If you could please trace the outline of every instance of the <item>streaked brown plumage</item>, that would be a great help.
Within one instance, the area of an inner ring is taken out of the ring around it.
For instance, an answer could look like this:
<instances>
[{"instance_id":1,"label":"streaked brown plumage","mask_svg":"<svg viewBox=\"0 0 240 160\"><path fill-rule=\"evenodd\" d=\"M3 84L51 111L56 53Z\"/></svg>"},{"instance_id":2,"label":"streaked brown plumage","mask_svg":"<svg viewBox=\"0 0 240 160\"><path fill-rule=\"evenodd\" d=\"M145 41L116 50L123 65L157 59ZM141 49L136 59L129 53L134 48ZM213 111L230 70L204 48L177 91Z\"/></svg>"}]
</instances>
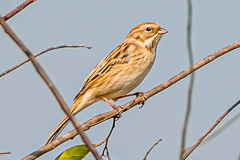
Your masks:
<instances>
[{"instance_id":1,"label":"streaked brown plumage","mask_svg":"<svg viewBox=\"0 0 240 160\"><path fill-rule=\"evenodd\" d=\"M152 66L154 62L156 54L156 48L159 41L163 34L168 33L159 24L152 22L146 22L138 25L133 28L129 33L125 40L109 54L99 62L84 81L83 87L77 95L73 104L70 109L73 115L77 115L76 114L97 101L102 100L102 95L108 99L117 99L117 97L124 96L138 86L142 81L148 73ZM69 122L68 116L65 116L59 123L50 135L46 143L48 143L57 138L57 137Z\"/></svg>"}]
</instances>

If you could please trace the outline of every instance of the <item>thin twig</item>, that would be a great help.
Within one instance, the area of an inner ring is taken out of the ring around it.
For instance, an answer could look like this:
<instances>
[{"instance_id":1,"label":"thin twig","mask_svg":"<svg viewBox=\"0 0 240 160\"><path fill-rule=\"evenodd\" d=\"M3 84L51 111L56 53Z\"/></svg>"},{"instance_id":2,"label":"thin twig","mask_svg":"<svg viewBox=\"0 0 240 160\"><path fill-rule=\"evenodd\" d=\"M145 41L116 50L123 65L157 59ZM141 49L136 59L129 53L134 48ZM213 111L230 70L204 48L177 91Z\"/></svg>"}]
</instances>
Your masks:
<instances>
[{"instance_id":1,"label":"thin twig","mask_svg":"<svg viewBox=\"0 0 240 160\"><path fill-rule=\"evenodd\" d=\"M239 151L238 160L240 160L240 153Z\"/></svg>"},{"instance_id":2,"label":"thin twig","mask_svg":"<svg viewBox=\"0 0 240 160\"><path fill-rule=\"evenodd\" d=\"M163 140L161 139L159 139L148 151L144 157L143 160L146 160L147 158L147 157L153 148L157 145L158 145L159 142Z\"/></svg>"},{"instance_id":3,"label":"thin twig","mask_svg":"<svg viewBox=\"0 0 240 160\"><path fill-rule=\"evenodd\" d=\"M52 50L64 48L73 48L84 47L88 49L90 49L92 48L85 45L61 45L59 46L51 47L40 52L34 55L34 57L37 57L43 54ZM1 77L7 74L21 66L29 61L30 61L29 57L28 59L26 59L18 64L5 71L1 74L0 73L0 77Z\"/></svg>"},{"instance_id":4,"label":"thin twig","mask_svg":"<svg viewBox=\"0 0 240 160\"><path fill-rule=\"evenodd\" d=\"M106 148L106 152L108 160L112 160L111 159L108 148Z\"/></svg>"},{"instance_id":5,"label":"thin twig","mask_svg":"<svg viewBox=\"0 0 240 160\"><path fill-rule=\"evenodd\" d=\"M237 114L228 121L222 126L210 135L204 139L204 140L200 145L198 148L208 143L223 132L229 127L233 125L232 124L238 120L239 120L240 116L240 112Z\"/></svg>"},{"instance_id":6,"label":"thin twig","mask_svg":"<svg viewBox=\"0 0 240 160\"><path fill-rule=\"evenodd\" d=\"M161 84L145 93L144 94L149 98L162 91L179 81L189 75L193 72L197 70L218 58L225 54L230 52L231 51L240 47L240 41L238 41L234 43L212 54L190 67L181 72L167 81ZM27 158L33 159L39 157L44 154L52 150L61 144L67 141L68 140L73 139L77 134L76 128L48 144L44 146L25 157L25 159L29 159ZM120 111L114 110L105 113L103 113L92 118L81 125L81 127L84 131L88 130L92 127L101 123L116 116L120 113ZM122 105L122 113L132 108L138 104L141 104L143 101L141 95L132 100L124 105Z\"/></svg>"},{"instance_id":7,"label":"thin twig","mask_svg":"<svg viewBox=\"0 0 240 160\"><path fill-rule=\"evenodd\" d=\"M21 11L26 7L32 3L38 0L27 0L21 4L6 15L3 17L4 21L6 21Z\"/></svg>"},{"instance_id":8,"label":"thin twig","mask_svg":"<svg viewBox=\"0 0 240 160\"><path fill-rule=\"evenodd\" d=\"M182 160L184 160L195 150L197 146L199 146L206 136L210 133L211 133L211 132L223 119L227 115L235 108L240 104L240 100L238 101L232 106L222 115L221 115L215 123L203 134L195 144L191 147L190 148L184 155L182 158Z\"/></svg>"},{"instance_id":9,"label":"thin twig","mask_svg":"<svg viewBox=\"0 0 240 160\"><path fill-rule=\"evenodd\" d=\"M58 101L61 107L68 116L70 120L73 124L76 129L84 142L88 147L93 154L96 159L98 160L102 159L101 158L93 146L90 141L85 134L81 128L82 127L78 127L78 124L76 120L72 114L67 106L67 105L58 91L50 79L42 68L41 66L34 57L30 50L26 47L23 43L15 34L11 29L5 22L3 18L0 15L0 23L4 29L5 31L12 39L22 50L28 57L30 59L36 70L45 82L52 92Z\"/></svg>"},{"instance_id":10,"label":"thin twig","mask_svg":"<svg viewBox=\"0 0 240 160\"><path fill-rule=\"evenodd\" d=\"M0 152L0 155L11 154L11 152Z\"/></svg>"},{"instance_id":11,"label":"thin twig","mask_svg":"<svg viewBox=\"0 0 240 160\"><path fill-rule=\"evenodd\" d=\"M95 147L97 147L101 145L106 142L106 141L108 138L107 136L103 141L98 144L95 145Z\"/></svg>"},{"instance_id":12,"label":"thin twig","mask_svg":"<svg viewBox=\"0 0 240 160\"><path fill-rule=\"evenodd\" d=\"M192 104L193 89L195 76L195 73L192 73L190 76L190 80L188 86L187 103L186 110L184 118L184 122L183 122L181 135L182 135L181 139L181 143L180 154L179 158L180 160L185 151L185 147L187 134L188 125L191 112ZM194 64L192 46L192 1L190 0L187 1L188 7L188 14L187 31L187 45L189 61L190 66L192 66Z\"/></svg>"},{"instance_id":13,"label":"thin twig","mask_svg":"<svg viewBox=\"0 0 240 160\"><path fill-rule=\"evenodd\" d=\"M237 114L228 121L218 129L214 132L212 133L204 139L198 147L198 148L203 146L211 141L215 138L222 133L234 123L238 120L239 120L240 116L240 112ZM189 150L191 147L188 147L185 151Z\"/></svg>"},{"instance_id":14,"label":"thin twig","mask_svg":"<svg viewBox=\"0 0 240 160\"><path fill-rule=\"evenodd\" d=\"M107 139L105 145L105 146L102 152L101 157L105 156L104 155L105 150L106 150L108 158L109 157L110 157L107 146L108 144L109 139L113 131L113 130L115 127L116 118L113 118L113 122L112 127L107 137Z\"/></svg>"}]
</instances>

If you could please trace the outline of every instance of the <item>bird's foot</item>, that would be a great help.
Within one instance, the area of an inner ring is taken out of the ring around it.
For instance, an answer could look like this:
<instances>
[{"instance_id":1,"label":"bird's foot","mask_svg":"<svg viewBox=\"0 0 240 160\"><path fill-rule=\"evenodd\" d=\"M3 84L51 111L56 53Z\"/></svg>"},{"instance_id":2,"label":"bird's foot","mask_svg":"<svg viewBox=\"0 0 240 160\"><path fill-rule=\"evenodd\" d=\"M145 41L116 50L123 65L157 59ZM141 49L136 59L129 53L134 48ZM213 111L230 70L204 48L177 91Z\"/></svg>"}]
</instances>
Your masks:
<instances>
[{"instance_id":1,"label":"bird's foot","mask_svg":"<svg viewBox=\"0 0 240 160\"><path fill-rule=\"evenodd\" d=\"M118 111L118 114L116 118L119 118L117 119L121 118L121 115L123 111L123 107L121 106L114 105L111 101L110 103L110 100L103 96L102 95L103 100L107 102L112 108Z\"/></svg>"}]
</instances>

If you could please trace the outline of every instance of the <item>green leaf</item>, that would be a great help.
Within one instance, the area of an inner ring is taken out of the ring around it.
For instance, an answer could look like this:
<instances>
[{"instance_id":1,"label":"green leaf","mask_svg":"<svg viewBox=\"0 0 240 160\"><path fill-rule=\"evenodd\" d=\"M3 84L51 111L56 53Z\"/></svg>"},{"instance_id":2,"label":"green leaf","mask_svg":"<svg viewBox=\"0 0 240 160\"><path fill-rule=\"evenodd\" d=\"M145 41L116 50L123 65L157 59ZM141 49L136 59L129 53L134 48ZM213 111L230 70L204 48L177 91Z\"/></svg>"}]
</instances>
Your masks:
<instances>
[{"instance_id":1,"label":"green leaf","mask_svg":"<svg viewBox=\"0 0 240 160\"><path fill-rule=\"evenodd\" d=\"M59 155L55 160L80 160L84 158L90 151L86 145L76 145L78 146L74 146L66 150ZM95 146L94 143L93 145Z\"/></svg>"}]
</instances>

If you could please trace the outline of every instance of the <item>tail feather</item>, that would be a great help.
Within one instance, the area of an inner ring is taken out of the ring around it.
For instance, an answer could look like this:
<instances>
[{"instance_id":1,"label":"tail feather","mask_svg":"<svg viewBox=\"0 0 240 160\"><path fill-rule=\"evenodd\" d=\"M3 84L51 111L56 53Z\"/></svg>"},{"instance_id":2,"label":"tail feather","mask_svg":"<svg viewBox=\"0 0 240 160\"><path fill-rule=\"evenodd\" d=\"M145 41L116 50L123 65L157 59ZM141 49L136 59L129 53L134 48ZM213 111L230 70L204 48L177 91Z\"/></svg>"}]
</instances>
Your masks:
<instances>
[{"instance_id":1,"label":"tail feather","mask_svg":"<svg viewBox=\"0 0 240 160\"><path fill-rule=\"evenodd\" d=\"M47 144L56 139L58 136L67 125L70 121L67 115L64 116L64 117L58 124L54 129L48 138L45 144ZM82 98L83 97L79 97L78 100L77 98L71 107L70 110L73 115L77 114L79 112L84 109L86 105L85 104L81 102ZM77 109L77 113L76 111Z\"/></svg>"},{"instance_id":2,"label":"tail feather","mask_svg":"<svg viewBox=\"0 0 240 160\"><path fill-rule=\"evenodd\" d=\"M68 117L65 115L64 117L55 128L50 135L47 140L45 144L47 144L56 139L58 136L67 125L70 121Z\"/></svg>"}]
</instances>

